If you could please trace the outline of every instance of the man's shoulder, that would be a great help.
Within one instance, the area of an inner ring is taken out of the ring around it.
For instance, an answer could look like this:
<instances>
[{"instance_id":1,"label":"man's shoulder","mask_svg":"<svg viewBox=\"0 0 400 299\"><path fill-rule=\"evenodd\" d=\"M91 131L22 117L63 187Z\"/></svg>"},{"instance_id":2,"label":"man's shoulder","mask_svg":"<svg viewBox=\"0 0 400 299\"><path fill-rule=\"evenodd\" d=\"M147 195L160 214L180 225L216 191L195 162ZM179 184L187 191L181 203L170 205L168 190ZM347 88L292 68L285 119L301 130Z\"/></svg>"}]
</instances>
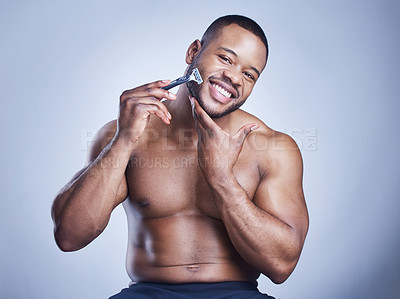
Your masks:
<instances>
[{"instance_id":1,"label":"man's shoulder","mask_svg":"<svg viewBox=\"0 0 400 299\"><path fill-rule=\"evenodd\" d=\"M101 127L95 135L94 138L91 143L88 154L88 162L90 162L94 160L100 153L103 149L113 138L117 129L117 120L112 120L107 123Z\"/></svg>"},{"instance_id":2,"label":"man's shoulder","mask_svg":"<svg viewBox=\"0 0 400 299\"><path fill-rule=\"evenodd\" d=\"M115 133L117 128L117 119L115 119L110 121L105 124L100 128L98 133L104 133L111 132Z\"/></svg>"},{"instance_id":3,"label":"man's shoulder","mask_svg":"<svg viewBox=\"0 0 400 299\"><path fill-rule=\"evenodd\" d=\"M259 124L259 128L258 128L249 134L246 140L245 147L260 163L281 163L285 161L293 159L297 160L301 160L301 154L297 144L292 137L282 132L273 129L266 125L265 123L255 116L247 112L241 110L237 116L240 121L239 127L248 123L255 123Z\"/></svg>"},{"instance_id":4,"label":"man's shoulder","mask_svg":"<svg viewBox=\"0 0 400 299\"><path fill-rule=\"evenodd\" d=\"M116 120L112 120L107 123L100 128L96 135L95 140L96 141L104 145L101 147L103 147L111 141L114 136L116 131L117 131L117 120L115 119Z\"/></svg>"},{"instance_id":5,"label":"man's shoulder","mask_svg":"<svg viewBox=\"0 0 400 299\"><path fill-rule=\"evenodd\" d=\"M253 146L260 147L260 149L264 148L265 150L270 149L296 149L297 145L293 139L293 138L286 134L271 128L267 125L261 120L257 117L243 110L239 109L236 118L236 125L237 129L246 124L251 123L257 123L260 127L249 135L249 141L253 140Z\"/></svg>"}]
</instances>

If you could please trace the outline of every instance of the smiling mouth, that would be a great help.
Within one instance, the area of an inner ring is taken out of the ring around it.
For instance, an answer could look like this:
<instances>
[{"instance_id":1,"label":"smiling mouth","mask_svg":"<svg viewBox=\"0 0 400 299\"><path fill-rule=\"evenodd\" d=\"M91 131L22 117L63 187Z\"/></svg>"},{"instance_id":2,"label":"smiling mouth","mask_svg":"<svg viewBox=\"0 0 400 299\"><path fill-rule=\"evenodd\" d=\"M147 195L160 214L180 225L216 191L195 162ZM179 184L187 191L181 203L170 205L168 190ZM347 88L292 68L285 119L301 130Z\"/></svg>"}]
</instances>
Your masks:
<instances>
[{"instance_id":1,"label":"smiling mouth","mask_svg":"<svg viewBox=\"0 0 400 299\"><path fill-rule=\"evenodd\" d=\"M212 86L222 95L229 98L232 96L232 93L229 92L219 85L215 83L212 83Z\"/></svg>"}]
</instances>

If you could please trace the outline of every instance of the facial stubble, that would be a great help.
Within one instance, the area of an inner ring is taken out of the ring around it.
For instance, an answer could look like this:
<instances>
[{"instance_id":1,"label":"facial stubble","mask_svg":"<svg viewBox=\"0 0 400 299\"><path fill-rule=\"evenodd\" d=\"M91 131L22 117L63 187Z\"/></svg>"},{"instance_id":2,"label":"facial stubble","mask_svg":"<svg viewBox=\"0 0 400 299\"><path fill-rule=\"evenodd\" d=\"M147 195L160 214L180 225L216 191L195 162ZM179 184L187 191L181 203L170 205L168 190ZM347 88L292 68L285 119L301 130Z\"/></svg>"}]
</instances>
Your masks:
<instances>
[{"instance_id":1,"label":"facial stubble","mask_svg":"<svg viewBox=\"0 0 400 299\"><path fill-rule=\"evenodd\" d=\"M203 83L199 84L194 81L190 81L186 84L191 95L196 98L199 104L206 113L212 118L219 118L224 116L238 109L243 105L245 101L240 101L235 103L221 112L214 111L209 107L206 104L204 100L201 95L201 90L204 85L208 82L209 78L203 78ZM195 57L194 61L192 63L189 67L186 75L190 75L192 73L193 69L197 67L201 75L204 76L204 74L200 65L198 62L199 55ZM230 79L226 79L222 81L226 81Z\"/></svg>"}]
</instances>

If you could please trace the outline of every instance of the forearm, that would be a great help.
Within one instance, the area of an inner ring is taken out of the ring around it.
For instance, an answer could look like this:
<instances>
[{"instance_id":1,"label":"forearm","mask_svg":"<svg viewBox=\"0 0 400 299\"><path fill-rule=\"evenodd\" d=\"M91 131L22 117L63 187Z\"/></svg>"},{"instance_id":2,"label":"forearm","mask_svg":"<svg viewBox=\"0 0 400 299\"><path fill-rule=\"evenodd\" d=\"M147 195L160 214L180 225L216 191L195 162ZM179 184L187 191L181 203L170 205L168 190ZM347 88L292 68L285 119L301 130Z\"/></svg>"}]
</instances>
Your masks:
<instances>
[{"instance_id":1,"label":"forearm","mask_svg":"<svg viewBox=\"0 0 400 299\"><path fill-rule=\"evenodd\" d=\"M130 153L123 146L120 142L116 141L108 144L94 161L72 182L63 189L57 197L54 202L52 214L54 219L56 240L62 250L76 250L85 246L100 234L107 224L112 211L117 204L117 193L122 180L123 180L126 167L129 160Z\"/></svg>"},{"instance_id":2,"label":"forearm","mask_svg":"<svg viewBox=\"0 0 400 299\"><path fill-rule=\"evenodd\" d=\"M256 206L250 199L245 191L233 175L227 176L222 180L215 180L212 186L215 196L218 209L233 244L238 252L248 263L261 272L271 278L274 282L279 283L283 282L290 274L296 265L299 254L299 243L297 235L292 227L269 213Z\"/></svg>"}]
</instances>

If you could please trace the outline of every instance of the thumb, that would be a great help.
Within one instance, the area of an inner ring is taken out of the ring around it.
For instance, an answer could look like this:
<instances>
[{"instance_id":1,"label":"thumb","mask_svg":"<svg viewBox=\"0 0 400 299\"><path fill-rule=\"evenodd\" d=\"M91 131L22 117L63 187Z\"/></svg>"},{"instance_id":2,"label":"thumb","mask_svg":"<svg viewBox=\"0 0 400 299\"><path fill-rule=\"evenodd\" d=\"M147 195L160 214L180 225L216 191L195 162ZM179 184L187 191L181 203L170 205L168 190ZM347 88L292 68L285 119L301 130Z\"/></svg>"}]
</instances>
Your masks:
<instances>
[{"instance_id":1,"label":"thumb","mask_svg":"<svg viewBox=\"0 0 400 299\"><path fill-rule=\"evenodd\" d=\"M234 137L238 142L239 144L243 144L246 138L249 134L251 132L260 127L259 126L259 125L255 123L250 123L252 124L247 124L242 126L237 132Z\"/></svg>"}]
</instances>

